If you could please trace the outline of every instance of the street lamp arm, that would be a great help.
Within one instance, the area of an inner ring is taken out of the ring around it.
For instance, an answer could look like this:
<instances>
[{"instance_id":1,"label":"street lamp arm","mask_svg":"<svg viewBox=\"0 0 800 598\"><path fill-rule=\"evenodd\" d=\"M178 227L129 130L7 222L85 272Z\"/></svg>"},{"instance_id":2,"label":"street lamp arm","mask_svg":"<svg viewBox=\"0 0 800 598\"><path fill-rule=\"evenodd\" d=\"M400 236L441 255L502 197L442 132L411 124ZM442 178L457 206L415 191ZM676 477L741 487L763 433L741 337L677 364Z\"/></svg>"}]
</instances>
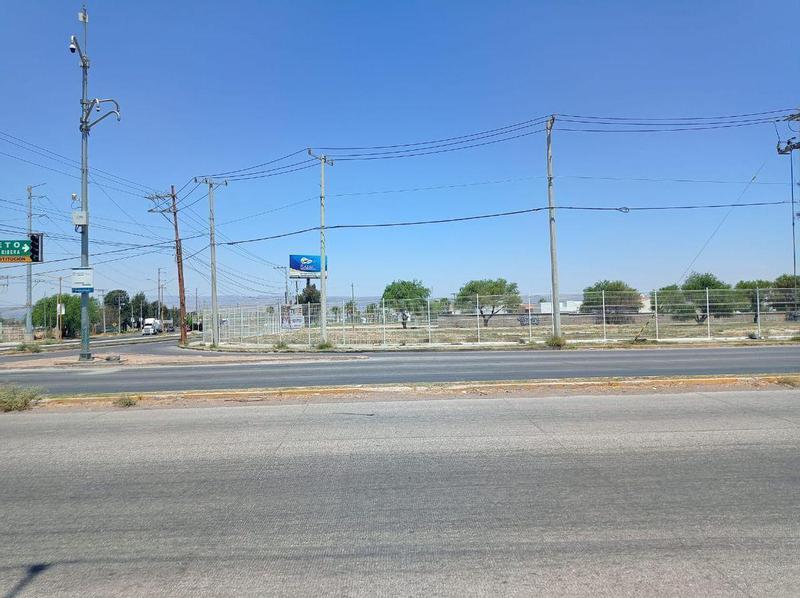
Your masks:
<instances>
[{"instance_id":1,"label":"street lamp arm","mask_svg":"<svg viewBox=\"0 0 800 598\"><path fill-rule=\"evenodd\" d=\"M122 120L120 114L118 110L111 110L92 122L87 124L87 129L90 129L97 124L106 118L111 115L116 115L118 121Z\"/></svg>"}]
</instances>

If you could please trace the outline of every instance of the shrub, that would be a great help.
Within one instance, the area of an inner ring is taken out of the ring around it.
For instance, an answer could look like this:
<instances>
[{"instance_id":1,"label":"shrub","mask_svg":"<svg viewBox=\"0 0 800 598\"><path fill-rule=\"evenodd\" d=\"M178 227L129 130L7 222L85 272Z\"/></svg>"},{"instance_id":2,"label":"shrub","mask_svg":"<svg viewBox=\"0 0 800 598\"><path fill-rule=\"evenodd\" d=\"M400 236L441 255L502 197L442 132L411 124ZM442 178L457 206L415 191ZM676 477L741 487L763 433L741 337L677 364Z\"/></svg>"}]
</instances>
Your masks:
<instances>
[{"instance_id":1,"label":"shrub","mask_svg":"<svg viewBox=\"0 0 800 598\"><path fill-rule=\"evenodd\" d=\"M285 350L289 348L287 343L283 341L280 341L274 345L274 350Z\"/></svg>"},{"instance_id":2,"label":"shrub","mask_svg":"<svg viewBox=\"0 0 800 598\"><path fill-rule=\"evenodd\" d=\"M333 348L333 344L329 342L323 342L318 344L316 348L321 351L334 349Z\"/></svg>"},{"instance_id":3,"label":"shrub","mask_svg":"<svg viewBox=\"0 0 800 598\"><path fill-rule=\"evenodd\" d=\"M33 387L22 387L13 385L0 387L0 411L4 412L15 411L21 411L29 409L40 399L40 389Z\"/></svg>"},{"instance_id":4,"label":"shrub","mask_svg":"<svg viewBox=\"0 0 800 598\"><path fill-rule=\"evenodd\" d=\"M550 336L545 340L545 344L549 347L553 349L564 349L567 345L567 340L562 336Z\"/></svg>"},{"instance_id":5,"label":"shrub","mask_svg":"<svg viewBox=\"0 0 800 598\"><path fill-rule=\"evenodd\" d=\"M34 343L21 343L17 346L16 350L22 352L38 353L41 352L41 348L38 344Z\"/></svg>"},{"instance_id":6,"label":"shrub","mask_svg":"<svg viewBox=\"0 0 800 598\"><path fill-rule=\"evenodd\" d=\"M126 395L119 398L115 400L113 404L118 407L126 408L134 406L138 403L138 398L131 397Z\"/></svg>"}]
</instances>

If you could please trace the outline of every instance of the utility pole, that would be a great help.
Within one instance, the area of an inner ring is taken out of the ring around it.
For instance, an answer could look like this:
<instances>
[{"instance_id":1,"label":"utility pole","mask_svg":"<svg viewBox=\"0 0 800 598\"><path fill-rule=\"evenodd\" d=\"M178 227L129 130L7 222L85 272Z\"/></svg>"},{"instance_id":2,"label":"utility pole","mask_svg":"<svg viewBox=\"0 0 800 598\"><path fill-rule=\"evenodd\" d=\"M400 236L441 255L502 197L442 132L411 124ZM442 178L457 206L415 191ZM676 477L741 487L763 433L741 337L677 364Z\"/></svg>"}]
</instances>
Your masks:
<instances>
[{"instance_id":1,"label":"utility pole","mask_svg":"<svg viewBox=\"0 0 800 598\"><path fill-rule=\"evenodd\" d=\"M89 236L88 213L88 139L90 130L101 121L113 114L120 120L120 113L119 104L113 99L88 99L88 70L90 66L90 61L88 55L84 54L76 36L72 35L70 39L69 50L73 53L78 53L80 60L82 72L82 89L80 127L81 137L81 209L80 213L81 243L81 268L89 268ZM92 357L89 336L90 332L89 299L89 292L85 291L81 293L81 349L79 357L79 361L90 361ZM79 15L79 21L83 23L84 33L83 47L88 50L88 14L84 5ZM114 109L107 112L95 120L90 122L90 115L93 109L100 110L101 103L113 103Z\"/></svg>"},{"instance_id":2,"label":"utility pole","mask_svg":"<svg viewBox=\"0 0 800 598\"><path fill-rule=\"evenodd\" d=\"M160 275L161 267L159 267L157 277L157 296L158 310L156 318L158 321L162 320L162 309L161 286L161 279Z\"/></svg>"},{"instance_id":3,"label":"utility pole","mask_svg":"<svg viewBox=\"0 0 800 598\"><path fill-rule=\"evenodd\" d=\"M182 244L179 232L178 222L177 195L173 184L168 195L156 194L147 197L155 202L167 199L171 200L171 204L166 209L157 205L149 210L151 212L171 212L175 236L175 248L179 291L180 321L180 339L179 343L183 345L187 344L186 317L186 310L185 293L183 269Z\"/></svg>"},{"instance_id":4,"label":"utility pole","mask_svg":"<svg viewBox=\"0 0 800 598\"><path fill-rule=\"evenodd\" d=\"M195 177L194 182L208 185L209 213L210 257L211 273L212 331L212 346L216 347L219 343L220 334L217 289L216 254L214 209L214 189L220 185L227 186L227 179L221 182L217 182L213 179L209 177L199 178Z\"/></svg>"},{"instance_id":5,"label":"utility pole","mask_svg":"<svg viewBox=\"0 0 800 598\"><path fill-rule=\"evenodd\" d=\"M552 132L555 119L555 114L548 119L546 129L547 151L547 182L549 225L550 247L551 275L552 301L553 333L554 337L561 337L561 318L560 309L558 265L557 261L556 212L553 193L552 150Z\"/></svg>"},{"instance_id":6,"label":"utility pole","mask_svg":"<svg viewBox=\"0 0 800 598\"><path fill-rule=\"evenodd\" d=\"M321 306L320 321L321 343L327 343L327 266L326 255L325 230L325 166L334 164L333 160L328 159L325 155L316 156L311 149L308 149L308 155L319 160L321 167L320 190L320 285Z\"/></svg>"},{"instance_id":7,"label":"utility pole","mask_svg":"<svg viewBox=\"0 0 800 598\"><path fill-rule=\"evenodd\" d=\"M63 277L59 276L59 288L57 302L57 316L56 320L58 332L58 339L60 340L62 339L61 312L61 304L62 282L62 278Z\"/></svg>"},{"instance_id":8,"label":"utility pole","mask_svg":"<svg viewBox=\"0 0 800 598\"><path fill-rule=\"evenodd\" d=\"M798 296L797 273L796 225L798 214L795 210L795 189L793 159L793 151L800 149L800 142L795 141L795 138L790 138L782 147L780 141L777 143L777 153L783 155L788 155L790 160L791 216L792 214L792 252L793 274L793 286L794 316L798 318ZM787 121L796 120L800 120L800 112L786 117Z\"/></svg>"},{"instance_id":9,"label":"utility pole","mask_svg":"<svg viewBox=\"0 0 800 598\"><path fill-rule=\"evenodd\" d=\"M354 290L354 283L351 283L351 312L352 326L352 330L355 331L355 318L356 308Z\"/></svg>"},{"instance_id":10,"label":"utility pole","mask_svg":"<svg viewBox=\"0 0 800 598\"><path fill-rule=\"evenodd\" d=\"M285 277L285 304L289 305L289 284L288 271L288 267L284 266L273 266L273 269L278 270L283 270Z\"/></svg>"}]
</instances>

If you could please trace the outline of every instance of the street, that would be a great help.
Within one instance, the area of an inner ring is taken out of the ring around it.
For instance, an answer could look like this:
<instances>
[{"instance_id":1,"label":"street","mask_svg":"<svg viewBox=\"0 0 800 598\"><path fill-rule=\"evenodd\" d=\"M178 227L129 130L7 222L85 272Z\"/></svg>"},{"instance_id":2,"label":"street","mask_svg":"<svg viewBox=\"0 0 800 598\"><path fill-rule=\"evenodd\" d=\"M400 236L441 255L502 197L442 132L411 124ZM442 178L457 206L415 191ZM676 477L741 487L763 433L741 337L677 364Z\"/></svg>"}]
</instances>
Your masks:
<instances>
[{"instance_id":1,"label":"street","mask_svg":"<svg viewBox=\"0 0 800 598\"><path fill-rule=\"evenodd\" d=\"M800 399L797 391L750 391L637 396L337 402L263 406L20 413L0 417L3 458L0 462L0 540L4 556L0 569L0 596L173 595L487 596L796 595L800 577L800 478L796 475L800 445Z\"/></svg>"},{"instance_id":2,"label":"street","mask_svg":"<svg viewBox=\"0 0 800 598\"><path fill-rule=\"evenodd\" d=\"M38 368L34 370L0 370L0 381L40 387L47 393L66 394L230 389L307 386L545 379L564 379L580 377L718 375L779 374L800 372L800 345L750 347L611 350L406 352L353 354L353 359L345 361L324 361L326 354L318 354L323 361L305 363L288 355L285 363L217 363L225 354L187 351L166 343L149 343L115 348L111 351L124 355L142 351L155 353L167 361L187 354L204 356L207 364L135 367L121 366ZM46 355L37 356L0 357L0 363L14 364L14 360L53 358Z\"/></svg>"}]
</instances>

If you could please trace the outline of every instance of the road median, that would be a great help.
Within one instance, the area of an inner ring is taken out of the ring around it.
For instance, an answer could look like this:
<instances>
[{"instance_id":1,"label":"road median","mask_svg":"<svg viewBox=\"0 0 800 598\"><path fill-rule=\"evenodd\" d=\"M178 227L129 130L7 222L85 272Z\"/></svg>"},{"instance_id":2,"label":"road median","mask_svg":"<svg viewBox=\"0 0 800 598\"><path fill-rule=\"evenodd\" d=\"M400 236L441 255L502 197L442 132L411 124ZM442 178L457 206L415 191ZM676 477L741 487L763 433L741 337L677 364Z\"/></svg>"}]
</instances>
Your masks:
<instances>
[{"instance_id":1,"label":"road median","mask_svg":"<svg viewBox=\"0 0 800 598\"><path fill-rule=\"evenodd\" d=\"M498 398L624 394L662 394L684 392L710 392L730 390L779 389L800 389L800 375L765 374L744 376L623 377L580 379L553 379L492 382L464 382L421 384L352 385L276 388L258 388L226 390L122 393L87 395L49 395L37 402L37 408L106 408L123 405L127 407L175 407L208 405L267 404L346 401L443 399L460 398Z\"/></svg>"}]
</instances>

